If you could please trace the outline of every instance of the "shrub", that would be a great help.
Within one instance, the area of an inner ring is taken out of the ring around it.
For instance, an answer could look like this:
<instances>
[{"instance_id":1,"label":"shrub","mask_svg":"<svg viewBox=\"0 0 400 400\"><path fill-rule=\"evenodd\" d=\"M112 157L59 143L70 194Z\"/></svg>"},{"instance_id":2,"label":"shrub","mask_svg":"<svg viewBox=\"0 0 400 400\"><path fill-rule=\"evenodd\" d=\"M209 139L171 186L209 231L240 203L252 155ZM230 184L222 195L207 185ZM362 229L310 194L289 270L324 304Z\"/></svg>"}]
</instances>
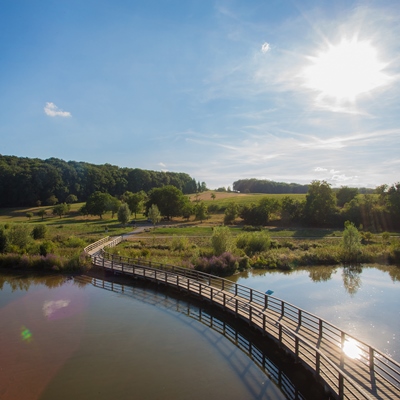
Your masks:
<instances>
[{"instance_id":1,"label":"shrub","mask_svg":"<svg viewBox=\"0 0 400 400\"><path fill-rule=\"evenodd\" d=\"M179 252L182 251L186 250L189 246L189 241L187 237L185 236L178 236L174 235L171 245L172 250L179 251Z\"/></svg>"},{"instance_id":2,"label":"shrub","mask_svg":"<svg viewBox=\"0 0 400 400\"><path fill-rule=\"evenodd\" d=\"M343 257L343 261L357 261L361 251L361 235L352 222L346 221L342 239Z\"/></svg>"},{"instance_id":3,"label":"shrub","mask_svg":"<svg viewBox=\"0 0 400 400\"><path fill-rule=\"evenodd\" d=\"M32 236L35 240L39 239L43 239L46 237L47 231L47 227L44 225L38 225L34 227L31 233Z\"/></svg>"},{"instance_id":4,"label":"shrub","mask_svg":"<svg viewBox=\"0 0 400 400\"><path fill-rule=\"evenodd\" d=\"M238 239L236 244L239 249L243 249L247 255L252 256L252 255L266 251L270 248L270 239L268 234L264 232L253 232L251 233L247 233L239 235Z\"/></svg>"},{"instance_id":5,"label":"shrub","mask_svg":"<svg viewBox=\"0 0 400 400\"><path fill-rule=\"evenodd\" d=\"M41 243L39 247L39 254L43 256L48 256L46 255L55 251L56 245L51 241L46 241L42 243Z\"/></svg>"},{"instance_id":6,"label":"shrub","mask_svg":"<svg viewBox=\"0 0 400 400\"><path fill-rule=\"evenodd\" d=\"M71 236L66 240L63 242L64 246L70 248L83 248L86 246L86 242L82 239L75 236Z\"/></svg>"},{"instance_id":7,"label":"shrub","mask_svg":"<svg viewBox=\"0 0 400 400\"><path fill-rule=\"evenodd\" d=\"M215 227L211 238L211 242L213 249L215 255L220 255L233 249L233 240L231 232L228 227Z\"/></svg>"},{"instance_id":8,"label":"shrub","mask_svg":"<svg viewBox=\"0 0 400 400\"><path fill-rule=\"evenodd\" d=\"M195 269L199 271L219 276L225 276L232 275L239 267L239 259L233 255L229 252L225 252L219 256L213 256L210 258L202 257L198 258L195 262Z\"/></svg>"}]
</instances>

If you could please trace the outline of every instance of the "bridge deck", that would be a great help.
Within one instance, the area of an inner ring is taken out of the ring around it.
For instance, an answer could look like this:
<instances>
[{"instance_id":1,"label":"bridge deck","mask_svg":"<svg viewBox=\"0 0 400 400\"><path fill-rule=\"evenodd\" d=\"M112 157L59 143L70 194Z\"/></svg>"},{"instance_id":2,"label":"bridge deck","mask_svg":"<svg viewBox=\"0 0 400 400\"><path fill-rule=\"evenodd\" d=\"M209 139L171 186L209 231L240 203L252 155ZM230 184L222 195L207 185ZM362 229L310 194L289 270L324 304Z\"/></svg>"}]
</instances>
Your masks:
<instances>
[{"instance_id":1,"label":"bridge deck","mask_svg":"<svg viewBox=\"0 0 400 400\"><path fill-rule=\"evenodd\" d=\"M121 256L114 260L111 255L101 253L94 247L93 263L113 272L153 281L171 286L207 300L246 321L264 334L274 338L282 346L292 353L297 360L313 371L327 386L338 399L400 399L400 365L393 360L389 360L372 348L360 342L357 343L358 355L354 358L348 357L342 349L348 336L337 328L313 315L265 294L260 297L260 293L251 289L247 292L241 291L244 287L219 278L201 274L186 276L173 270L166 271L161 269L153 268L150 262L143 266L143 261L135 263L123 263Z\"/></svg>"}]
</instances>

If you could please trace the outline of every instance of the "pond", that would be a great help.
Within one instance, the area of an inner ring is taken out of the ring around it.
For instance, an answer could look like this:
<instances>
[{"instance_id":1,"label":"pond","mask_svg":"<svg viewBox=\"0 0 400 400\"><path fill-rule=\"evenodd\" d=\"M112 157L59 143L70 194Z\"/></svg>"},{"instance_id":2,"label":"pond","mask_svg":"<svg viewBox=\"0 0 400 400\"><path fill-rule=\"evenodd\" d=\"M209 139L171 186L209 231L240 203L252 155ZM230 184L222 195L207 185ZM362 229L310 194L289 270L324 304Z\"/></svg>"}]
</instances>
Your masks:
<instances>
[{"instance_id":1,"label":"pond","mask_svg":"<svg viewBox=\"0 0 400 400\"><path fill-rule=\"evenodd\" d=\"M268 290L273 290L272 296L276 297L314 314L328 321L361 340L390 356L400 362L400 267L381 265L365 265L363 266L344 266L340 267L322 266L299 268L292 271L275 271L255 270L236 275L229 279L235 282L256 289L264 293Z\"/></svg>"},{"instance_id":2,"label":"pond","mask_svg":"<svg viewBox=\"0 0 400 400\"><path fill-rule=\"evenodd\" d=\"M283 364L289 364L267 339L251 342L243 329L227 323L211 310L173 295L167 291L159 291L150 286L136 283L129 286L86 277L18 277L0 274L0 396L1 400L22 399L77 399L200 399L261 399L322 398L310 375L298 371L295 366L283 371Z\"/></svg>"}]
</instances>

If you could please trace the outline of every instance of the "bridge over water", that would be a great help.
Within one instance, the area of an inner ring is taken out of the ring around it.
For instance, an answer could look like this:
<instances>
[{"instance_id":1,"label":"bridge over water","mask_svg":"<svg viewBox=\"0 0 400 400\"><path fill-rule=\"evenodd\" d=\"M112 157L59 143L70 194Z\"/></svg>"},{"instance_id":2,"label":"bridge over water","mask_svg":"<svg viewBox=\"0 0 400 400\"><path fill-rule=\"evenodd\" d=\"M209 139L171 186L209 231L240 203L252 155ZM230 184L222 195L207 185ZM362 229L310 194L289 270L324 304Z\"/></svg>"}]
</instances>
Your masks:
<instances>
[{"instance_id":1,"label":"bridge over water","mask_svg":"<svg viewBox=\"0 0 400 400\"><path fill-rule=\"evenodd\" d=\"M400 364L385 354L319 317L282 300L250 288L219 277L184 268L152 262L147 260L122 257L108 253L103 249L118 245L123 239L122 237L111 238L106 237L84 249L92 258L93 264L113 273L131 276L137 279L143 279L170 286L211 303L242 319L265 335L273 339L284 349L293 356L295 361L301 363L315 374L316 379L323 383L337 399L400 399Z\"/></svg>"}]
</instances>

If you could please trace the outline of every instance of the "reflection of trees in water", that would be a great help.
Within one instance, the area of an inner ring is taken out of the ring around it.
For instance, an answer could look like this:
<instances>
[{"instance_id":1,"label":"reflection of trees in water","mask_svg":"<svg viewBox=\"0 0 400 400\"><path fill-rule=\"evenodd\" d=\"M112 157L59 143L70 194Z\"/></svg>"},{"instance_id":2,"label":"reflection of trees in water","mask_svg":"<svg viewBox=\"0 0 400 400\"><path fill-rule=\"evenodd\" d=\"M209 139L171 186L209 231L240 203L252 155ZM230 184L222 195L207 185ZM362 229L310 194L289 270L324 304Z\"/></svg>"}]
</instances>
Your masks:
<instances>
[{"instance_id":1,"label":"reflection of trees in water","mask_svg":"<svg viewBox=\"0 0 400 400\"><path fill-rule=\"evenodd\" d=\"M360 265L347 265L343 267L343 269L342 274L344 286L347 292L352 296L357 293L358 289L362 286L361 276L360 276L362 272L362 266Z\"/></svg>"},{"instance_id":2,"label":"reflection of trees in water","mask_svg":"<svg viewBox=\"0 0 400 400\"><path fill-rule=\"evenodd\" d=\"M85 286L88 282L79 282L63 275L24 275L4 274L0 273L0 290L3 290L4 284L8 284L11 288L12 292L17 290L22 291L28 291L32 285L44 285L49 288L56 288L61 286L67 281L72 281L74 285L81 286Z\"/></svg>"},{"instance_id":3,"label":"reflection of trees in water","mask_svg":"<svg viewBox=\"0 0 400 400\"><path fill-rule=\"evenodd\" d=\"M308 270L310 279L314 282L321 282L330 280L332 276L332 273L337 270L336 269L335 267L327 266L319 266L315 267L310 267Z\"/></svg>"}]
</instances>

